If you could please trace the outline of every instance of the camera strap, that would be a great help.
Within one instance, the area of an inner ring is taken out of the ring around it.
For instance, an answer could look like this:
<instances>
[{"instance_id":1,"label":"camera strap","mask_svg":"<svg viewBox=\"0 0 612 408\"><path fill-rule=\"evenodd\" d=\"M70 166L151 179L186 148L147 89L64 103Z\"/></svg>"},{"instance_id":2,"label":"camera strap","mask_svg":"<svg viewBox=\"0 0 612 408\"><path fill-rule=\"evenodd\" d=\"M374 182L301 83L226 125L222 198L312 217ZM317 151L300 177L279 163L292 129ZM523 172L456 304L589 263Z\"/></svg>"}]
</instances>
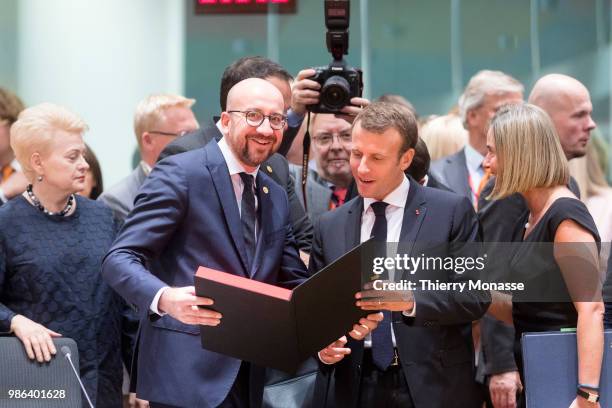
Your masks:
<instances>
[{"instance_id":1,"label":"camera strap","mask_svg":"<svg viewBox=\"0 0 612 408\"><path fill-rule=\"evenodd\" d=\"M310 110L307 113L307 118L306 129L303 140L303 147L302 170L301 184L303 201L305 211L307 212L307 201L306 186L308 175L309 157L311 140L309 131L310 125Z\"/></svg>"}]
</instances>

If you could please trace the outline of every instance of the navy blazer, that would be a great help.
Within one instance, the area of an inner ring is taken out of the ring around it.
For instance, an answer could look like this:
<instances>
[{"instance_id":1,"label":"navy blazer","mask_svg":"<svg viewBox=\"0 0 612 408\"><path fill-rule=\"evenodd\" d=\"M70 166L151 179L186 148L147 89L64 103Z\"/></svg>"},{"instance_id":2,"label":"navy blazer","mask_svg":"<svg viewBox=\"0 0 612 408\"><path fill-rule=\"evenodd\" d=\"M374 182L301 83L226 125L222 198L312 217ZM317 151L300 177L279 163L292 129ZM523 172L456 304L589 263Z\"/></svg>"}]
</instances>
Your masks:
<instances>
[{"instance_id":1,"label":"navy blazer","mask_svg":"<svg viewBox=\"0 0 612 408\"><path fill-rule=\"evenodd\" d=\"M433 295L429 292L415 291L416 317L408 318L397 312L393 312L393 328L401 363L415 407L477 407L480 399L479 391L474 380L474 356L471 332L471 322L480 318L486 311L490 303L490 293L482 291L473 291L462 293L449 292L439 295ZM468 200L453 193L422 186L410 178L410 188L405 207L399 242L440 244L473 242L479 239L479 228L475 213ZM360 242L361 219L363 210L363 199L358 197L331 212L322 215L316 227L309 267L314 272L334 261ZM358 403L360 373L363 356L363 341L348 340L347 346L353 351L340 362L331 366L322 365L317 379L316 406L330 406L339 408L356 407ZM445 279L450 282L458 280L460 276L451 271Z\"/></svg>"},{"instance_id":2,"label":"navy blazer","mask_svg":"<svg viewBox=\"0 0 612 408\"><path fill-rule=\"evenodd\" d=\"M290 217L293 232L299 248L303 251L309 252L311 246L313 230L313 226L304 209L303 205L298 200L293 182L290 176L287 160L276 152L260 165L260 169L273 179L287 192L290 208ZM213 120L201 128L180 137L171 142L163 149L158 158L158 162L169 156L204 147L209 142L214 139L218 141L223 137L221 132L216 125L218 118L213 118ZM288 131L286 130L283 137L283 141L286 140Z\"/></svg>"},{"instance_id":3,"label":"navy blazer","mask_svg":"<svg viewBox=\"0 0 612 408\"><path fill-rule=\"evenodd\" d=\"M301 282L307 275L290 228L287 194L263 172L259 171L256 180L259 206L258 241L252 268L248 271L238 206L226 163L215 140L203 148L172 156L158 163L144 183L135 201L135 205L103 263L102 274L111 286L146 314L158 290L165 286L178 287L194 285L194 273L200 265L269 283L292 287ZM223 401L234 382L241 364L240 360L202 349L198 326L184 324L166 315L157 319L146 317L141 322L138 367L137 393L142 398L160 403L186 407L215 407ZM253 407L261 403L259 394L263 388L263 373L261 383L253 384L255 397L251 402Z\"/></svg>"}]
</instances>

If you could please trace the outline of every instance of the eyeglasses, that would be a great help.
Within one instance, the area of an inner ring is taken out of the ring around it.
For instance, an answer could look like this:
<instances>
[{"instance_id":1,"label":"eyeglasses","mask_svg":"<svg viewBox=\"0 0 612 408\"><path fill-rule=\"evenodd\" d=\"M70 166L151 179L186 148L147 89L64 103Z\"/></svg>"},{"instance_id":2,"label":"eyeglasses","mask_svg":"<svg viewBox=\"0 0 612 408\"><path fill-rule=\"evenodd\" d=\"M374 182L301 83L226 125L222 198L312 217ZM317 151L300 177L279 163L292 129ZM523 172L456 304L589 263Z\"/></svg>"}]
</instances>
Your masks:
<instances>
[{"instance_id":1,"label":"eyeglasses","mask_svg":"<svg viewBox=\"0 0 612 408\"><path fill-rule=\"evenodd\" d=\"M275 130L282 130L285 126L287 122L287 116L280 114L275 114L265 115L258 111L248 111L232 110L227 113L239 113L243 114L246 120L247 124L253 127L259 127L264 121L267 117L271 128Z\"/></svg>"},{"instance_id":2,"label":"eyeglasses","mask_svg":"<svg viewBox=\"0 0 612 408\"><path fill-rule=\"evenodd\" d=\"M149 131L148 133L152 134L156 134L165 136L176 137L181 137L188 133L192 132L194 130L184 130L177 133L167 132L152 130L154 131Z\"/></svg>"},{"instance_id":3,"label":"eyeglasses","mask_svg":"<svg viewBox=\"0 0 612 408\"><path fill-rule=\"evenodd\" d=\"M338 138L339 143L346 145L350 144L352 141L352 137L351 133L331 134L326 133L322 134L313 137L314 143L322 147L326 147L330 146L333 142L334 137Z\"/></svg>"}]
</instances>

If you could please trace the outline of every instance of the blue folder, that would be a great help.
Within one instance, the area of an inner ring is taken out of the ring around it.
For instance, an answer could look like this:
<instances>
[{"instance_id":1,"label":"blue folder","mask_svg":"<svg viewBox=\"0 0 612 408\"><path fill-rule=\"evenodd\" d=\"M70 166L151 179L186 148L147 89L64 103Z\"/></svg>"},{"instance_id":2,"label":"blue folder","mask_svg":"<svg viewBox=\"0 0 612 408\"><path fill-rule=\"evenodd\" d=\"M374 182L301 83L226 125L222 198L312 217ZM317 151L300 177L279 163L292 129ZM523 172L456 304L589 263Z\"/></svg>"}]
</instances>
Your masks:
<instances>
[{"instance_id":1,"label":"blue folder","mask_svg":"<svg viewBox=\"0 0 612 408\"><path fill-rule=\"evenodd\" d=\"M526 395L528 408L568 407L576 396L577 376L577 363L576 332L552 332L526 333L522 335L522 346ZM612 330L605 331L604 352L600 382L600 398L601 407L612 407Z\"/></svg>"}]
</instances>

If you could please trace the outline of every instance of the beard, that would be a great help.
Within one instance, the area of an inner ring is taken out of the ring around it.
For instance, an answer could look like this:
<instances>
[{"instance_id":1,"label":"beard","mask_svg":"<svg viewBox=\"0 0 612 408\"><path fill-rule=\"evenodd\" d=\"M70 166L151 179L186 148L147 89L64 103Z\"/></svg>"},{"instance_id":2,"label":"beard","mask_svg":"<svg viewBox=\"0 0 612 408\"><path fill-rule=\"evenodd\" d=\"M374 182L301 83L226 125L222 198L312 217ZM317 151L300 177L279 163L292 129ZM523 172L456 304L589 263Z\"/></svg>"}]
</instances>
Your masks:
<instances>
[{"instance_id":1,"label":"beard","mask_svg":"<svg viewBox=\"0 0 612 408\"><path fill-rule=\"evenodd\" d=\"M275 153L277 146L276 137L272 136L264 136L259 134L247 136L244 144L239 153L241 161L250 166L257 167ZM253 139L265 142L270 142L267 146L268 151L263 153L260 151L267 147L263 145L259 145L257 141L251 141L251 145L255 145L255 147L249 148L250 144L248 143ZM257 151L254 150L258 147Z\"/></svg>"}]
</instances>

